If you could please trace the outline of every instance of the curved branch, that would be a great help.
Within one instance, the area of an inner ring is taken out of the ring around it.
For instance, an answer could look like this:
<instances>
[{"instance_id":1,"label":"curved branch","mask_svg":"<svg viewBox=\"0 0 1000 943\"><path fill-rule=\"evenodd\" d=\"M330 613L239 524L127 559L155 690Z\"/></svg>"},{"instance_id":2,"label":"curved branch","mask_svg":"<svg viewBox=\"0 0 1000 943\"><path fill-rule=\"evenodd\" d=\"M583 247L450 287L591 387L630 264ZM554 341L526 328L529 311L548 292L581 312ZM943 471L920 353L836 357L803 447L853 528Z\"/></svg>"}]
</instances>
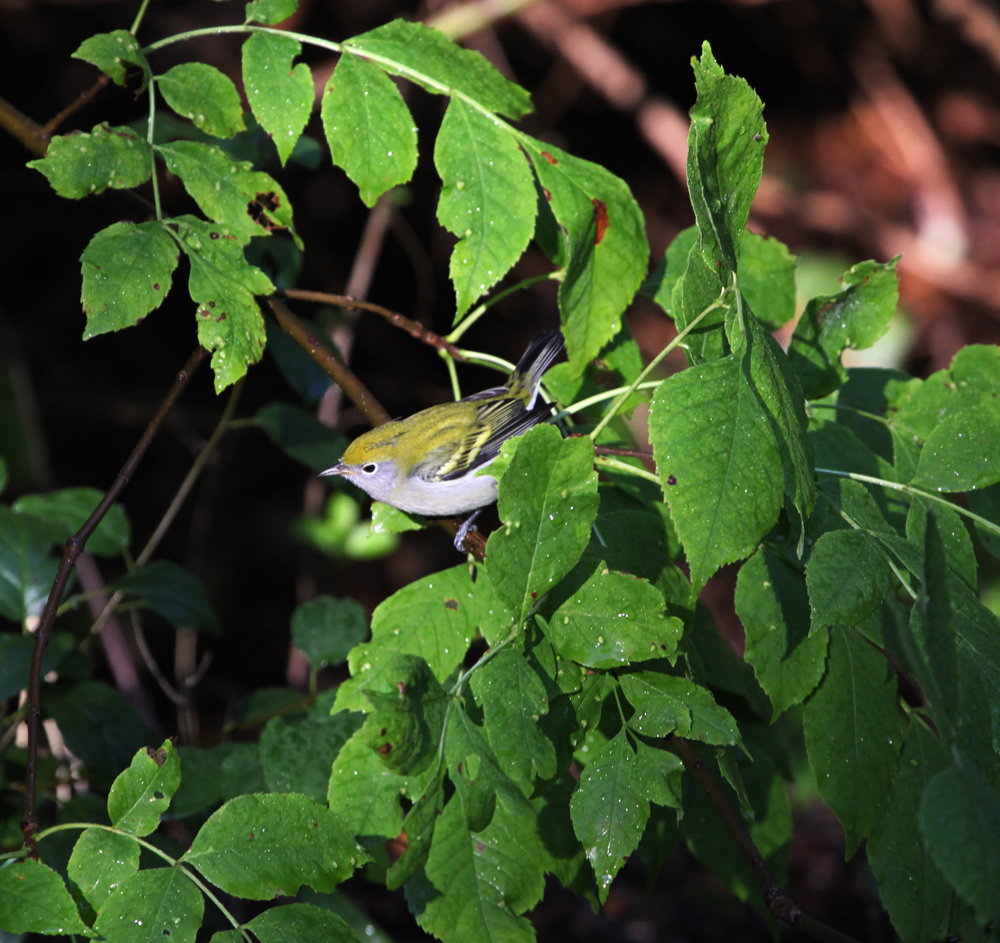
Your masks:
<instances>
[{"instance_id":1,"label":"curved branch","mask_svg":"<svg viewBox=\"0 0 1000 943\"><path fill-rule=\"evenodd\" d=\"M37 757L41 714L40 693L43 655L52 631L58 607L76 562L83 551L87 541L127 484L201 360L208 354L200 345L192 354L176 378L173 385L111 487L88 519L76 534L69 538L36 632L35 645L31 660L25 720L28 734L28 756L26 782L27 797L24 817L21 823L26 845L31 849L32 856L37 856L36 835L38 831L37 812Z\"/></svg>"},{"instance_id":2,"label":"curved branch","mask_svg":"<svg viewBox=\"0 0 1000 943\"><path fill-rule=\"evenodd\" d=\"M423 327L420 323L375 303L355 299L349 296L297 289L286 289L281 293L289 298L335 305L349 309L363 309L380 315L393 325L400 328L422 342L439 350L446 351L458 361L466 359L460 349L443 337Z\"/></svg>"},{"instance_id":3,"label":"curved branch","mask_svg":"<svg viewBox=\"0 0 1000 943\"><path fill-rule=\"evenodd\" d=\"M715 778L702 761L692 742L670 734L666 739L680 757L686 769L706 794L748 864L763 892L765 902L776 919L794 926L824 943L859 943L854 938L835 930L818 920L804 913L778 884L744 826L739 816L730 804Z\"/></svg>"}]
</instances>

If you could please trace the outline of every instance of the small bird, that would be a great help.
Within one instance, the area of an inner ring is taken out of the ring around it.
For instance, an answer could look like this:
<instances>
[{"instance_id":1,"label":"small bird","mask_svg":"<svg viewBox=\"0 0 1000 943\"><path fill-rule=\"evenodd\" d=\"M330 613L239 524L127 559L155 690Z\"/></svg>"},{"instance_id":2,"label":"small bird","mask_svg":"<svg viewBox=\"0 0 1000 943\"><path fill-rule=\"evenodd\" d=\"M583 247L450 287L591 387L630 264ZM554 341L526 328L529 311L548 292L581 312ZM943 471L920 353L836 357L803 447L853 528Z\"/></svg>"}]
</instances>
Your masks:
<instances>
[{"instance_id":1,"label":"small bird","mask_svg":"<svg viewBox=\"0 0 1000 943\"><path fill-rule=\"evenodd\" d=\"M564 347L560 331L545 331L536 336L503 386L491 388L457 401L430 407L405 419L388 422L361 435L350 444L339 463L320 475L341 475L374 498L401 510L428 516L451 516L479 510L496 500L498 487L495 477L474 474L495 460L503 443L549 417L553 411L550 403L535 404L542 375ZM455 546L460 550L476 514L471 515L456 535Z\"/></svg>"}]
</instances>

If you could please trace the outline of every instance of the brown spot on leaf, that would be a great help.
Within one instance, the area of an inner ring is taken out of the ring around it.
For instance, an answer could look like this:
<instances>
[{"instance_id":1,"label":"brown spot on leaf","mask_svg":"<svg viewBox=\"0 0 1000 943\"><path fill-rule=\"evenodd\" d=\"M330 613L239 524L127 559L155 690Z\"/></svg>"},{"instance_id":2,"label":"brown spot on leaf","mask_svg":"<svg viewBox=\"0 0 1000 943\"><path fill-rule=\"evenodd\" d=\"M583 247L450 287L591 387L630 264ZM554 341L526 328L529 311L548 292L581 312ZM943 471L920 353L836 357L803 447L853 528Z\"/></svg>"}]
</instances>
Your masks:
<instances>
[{"instance_id":1,"label":"brown spot on leaf","mask_svg":"<svg viewBox=\"0 0 1000 943\"><path fill-rule=\"evenodd\" d=\"M551 203L552 201L552 197L551 193L548 189L543 187L542 191L547 201Z\"/></svg>"},{"instance_id":2,"label":"brown spot on leaf","mask_svg":"<svg viewBox=\"0 0 1000 943\"><path fill-rule=\"evenodd\" d=\"M553 157L546 151L541 151L541 156L547 161L551 164L558 164L558 160Z\"/></svg>"},{"instance_id":3,"label":"brown spot on leaf","mask_svg":"<svg viewBox=\"0 0 1000 943\"><path fill-rule=\"evenodd\" d=\"M162 767L167 758L167 751L164 749L155 749L148 747L146 749L147 754L154 762L158 767Z\"/></svg>"},{"instance_id":4,"label":"brown spot on leaf","mask_svg":"<svg viewBox=\"0 0 1000 943\"><path fill-rule=\"evenodd\" d=\"M223 312L215 319L217 324L218 323L226 319L226 314L227 313Z\"/></svg>"},{"instance_id":5,"label":"brown spot on leaf","mask_svg":"<svg viewBox=\"0 0 1000 943\"><path fill-rule=\"evenodd\" d=\"M677 481L676 477L675 476L671 474L668 478L667 482L669 486L670 485L676 485Z\"/></svg>"},{"instance_id":6,"label":"brown spot on leaf","mask_svg":"<svg viewBox=\"0 0 1000 943\"><path fill-rule=\"evenodd\" d=\"M387 743L382 746L377 748L375 752L376 752L383 756L388 756L392 749L392 745Z\"/></svg>"},{"instance_id":7,"label":"brown spot on leaf","mask_svg":"<svg viewBox=\"0 0 1000 943\"><path fill-rule=\"evenodd\" d=\"M247 213L253 220L267 230L280 229L284 226L271 217L279 207L280 203L274 191L258 192L247 205Z\"/></svg>"},{"instance_id":8,"label":"brown spot on leaf","mask_svg":"<svg viewBox=\"0 0 1000 943\"><path fill-rule=\"evenodd\" d=\"M219 238L219 233L215 232L211 232L210 235L210 239L215 240Z\"/></svg>"},{"instance_id":9,"label":"brown spot on leaf","mask_svg":"<svg viewBox=\"0 0 1000 943\"><path fill-rule=\"evenodd\" d=\"M444 601L445 608L451 611L457 611L459 608L459 604L457 599L449 598Z\"/></svg>"},{"instance_id":10,"label":"brown spot on leaf","mask_svg":"<svg viewBox=\"0 0 1000 943\"><path fill-rule=\"evenodd\" d=\"M593 197L594 211L594 218L596 229L595 246L600 244L610 224L606 203Z\"/></svg>"},{"instance_id":11,"label":"brown spot on leaf","mask_svg":"<svg viewBox=\"0 0 1000 943\"><path fill-rule=\"evenodd\" d=\"M155 283L154 282L153 287L155 291L159 291L160 289L160 285L159 283Z\"/></svg>"}]
</instances>

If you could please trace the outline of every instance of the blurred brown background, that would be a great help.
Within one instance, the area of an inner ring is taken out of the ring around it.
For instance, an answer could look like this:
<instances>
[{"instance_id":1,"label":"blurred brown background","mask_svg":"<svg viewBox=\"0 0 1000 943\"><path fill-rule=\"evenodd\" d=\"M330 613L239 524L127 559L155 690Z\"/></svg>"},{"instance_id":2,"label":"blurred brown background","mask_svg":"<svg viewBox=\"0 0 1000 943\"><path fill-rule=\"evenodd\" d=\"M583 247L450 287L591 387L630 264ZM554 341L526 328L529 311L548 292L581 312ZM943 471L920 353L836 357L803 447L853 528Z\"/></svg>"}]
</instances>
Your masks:
<instances>
[{"instance_id":1,"label":"blurred brown background","mask_svg":"<svg viewBox=\"0 0 1000 943\"><path fill-rule=\"evenodd\" d=\"M688 110L695 95L689 61L707 38L724 69L747 79L763 99L771 138L749 228L783 239L800 258L799 279L805 296L835 289L838 274L855 261L900 254L901 310L886 340L854 362L902 367L920 376L944 367L963 344L1000 341L1000 9L986 0L695 0L635 3L612 0L488 0L451 5L383 0L304 0L289 28L339 41L400 16L430 21L480 52L533 93L536 111L522 123L529 132L606 166L626 180L644 210L654 265L676 232L694 222L683 180ZM0 447L12 474L6 497L73 484L107 487L195 343L193 310L180 272L170 299L136 328L83 343L78 257L92 234L126 214L113 200L62 201L25 162L32 156L13 135L0 133L3 292L0 296ZM296 539L293 524L305 508L322 509L323 492L301 467L277 451L257 429L229 433L160 551L194 568L204 581L227 634L207 643L216 657L198 692L203 726L210 730L245 690L261 685L303 684L302 665L288 655L288 618L297 601L317 591L354 596L371 609L395 587L457 561L446 536L437 530L406 535L397 554L371 563L332 562ZM439 187L430 154L444 101L411 87L404 92L420 129L422 154L414 181L394 200L369 213L343 173L324 160L318 169L270 166L291 197L306 248L298 287L363 295L445 333L455 308L446 268L453 240L433 216ZM728 897L681 852L668 862L654 896L645 895L641 865L628 865L602 918L559 891L538 911L542 940L695 940L767 938L762 924ZM0 0L0 96L42 125L95 83L96 69L69 56L89 34L130 27L139 5L133 0ZM822 809L803 810L792 860L793 894L814 913L865 939L891 939L862 860L845 867L838 827ZM404 415L449 396L445 370L432 351L373 316L363 315L339 335L352 343L351 364L393 415ZM204 366L124 496L139 546L152 530L222 410ZM553 283L543 283L503 301L465 337L466 345L516 359L537 328L557 322ZM243 21L243 4L153 0L138 36L143 44L184 30ZM228 35L173 46L152 58L157 72L189 58L210 62L239 82L240 38ZM146 106L112 85L60 125L61 132L140 119ZM268 356L249 375L237 415L248 418L265 402L296 399ZM629 312L630 325L647 357L673 336L673 326L651 303L638 301ZM398 939L420 938L397 899L376 904ZM172 631L153 625L149 632L153 653L165 667L175 656ZM320 93L336 58L308 46L305 51ZM163 189L165 213L191 212L193 206L175 180ZM504 284L548 269L545 259L532 247ZM491 382L490 374L463 371L466 393ZM360 416L348 409L336 418L345 432L361 426ZM169 704L157 704L165 729L176 730ZM317 116L306 131L323 142Z\"/></svg>"}]
</instances>

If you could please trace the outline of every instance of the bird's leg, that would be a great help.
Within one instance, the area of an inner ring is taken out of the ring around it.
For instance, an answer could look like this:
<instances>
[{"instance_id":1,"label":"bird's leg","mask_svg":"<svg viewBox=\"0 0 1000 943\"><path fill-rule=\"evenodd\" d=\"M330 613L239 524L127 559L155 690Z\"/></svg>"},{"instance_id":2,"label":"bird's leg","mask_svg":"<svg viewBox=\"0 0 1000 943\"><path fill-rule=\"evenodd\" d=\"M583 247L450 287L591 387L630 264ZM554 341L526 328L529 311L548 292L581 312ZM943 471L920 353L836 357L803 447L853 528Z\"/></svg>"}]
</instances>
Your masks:
<instances>
[{"instance_id":1,"label":"bird's leg","mask_svg":"<svg viewBox=\"0 0 1000 943\"><path fill-rule=\"evenodd\" d=\"M462 523L457 532L454 539L454 543L455 549L462 553L463 545L466 537L469 532L478 530L473 525L474 521L481 512L481 509L475 511Z\"/></svg>"}]
</instances>

